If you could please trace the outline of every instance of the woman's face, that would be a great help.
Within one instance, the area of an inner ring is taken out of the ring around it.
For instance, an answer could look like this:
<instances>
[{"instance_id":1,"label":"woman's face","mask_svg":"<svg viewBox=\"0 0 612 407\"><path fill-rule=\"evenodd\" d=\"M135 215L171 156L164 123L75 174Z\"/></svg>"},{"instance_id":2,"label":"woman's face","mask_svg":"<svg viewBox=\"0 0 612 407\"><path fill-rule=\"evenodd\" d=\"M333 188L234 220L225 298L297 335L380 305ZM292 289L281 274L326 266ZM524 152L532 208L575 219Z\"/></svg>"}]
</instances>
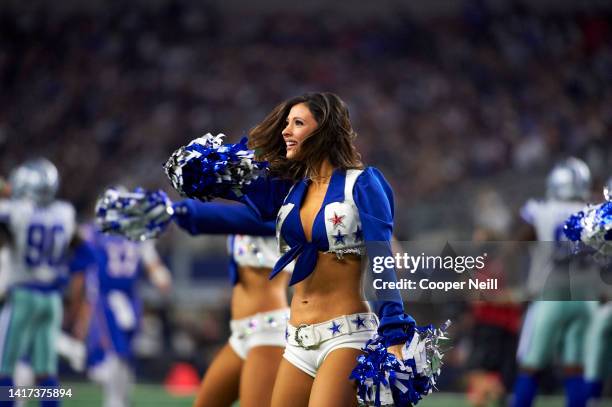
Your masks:
<instances>
[{"instance_id":1,"label":"woman's face","mask_svg":"<svg viewBox=\"0 0 612 407\"><path fill-rule=\"evenodd\" d=\"M317 129L318 124L306 104L300 103L293 106L290 111L286 120L286 125L282 133L283 138L286 144L286 148L287 152L286 157L288 159L293 159L297 154L303 141L313 133Z\"/></svg>"}]
</instances>

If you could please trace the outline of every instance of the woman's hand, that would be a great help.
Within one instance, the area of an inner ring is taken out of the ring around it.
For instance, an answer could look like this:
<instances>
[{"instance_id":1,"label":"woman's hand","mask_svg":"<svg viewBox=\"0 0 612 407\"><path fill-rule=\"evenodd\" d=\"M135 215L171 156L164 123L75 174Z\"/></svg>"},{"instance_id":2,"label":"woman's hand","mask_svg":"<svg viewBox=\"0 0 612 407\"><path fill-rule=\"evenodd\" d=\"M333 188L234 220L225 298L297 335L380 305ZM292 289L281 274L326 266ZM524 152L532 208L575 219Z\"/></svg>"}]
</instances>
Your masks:
<instances>
[{"instance_id":1,"label":"woman's hand","mask_svg":"<svg viewBox=\"0 0 612 407\"><path fill-rule=\"evenodd\" d=\"M398 360L403 361L402 350L404 344L399 344L395 345L392 345L387 348L387 351L392 354L398 358Z\"/></svg>"}]
</instances>

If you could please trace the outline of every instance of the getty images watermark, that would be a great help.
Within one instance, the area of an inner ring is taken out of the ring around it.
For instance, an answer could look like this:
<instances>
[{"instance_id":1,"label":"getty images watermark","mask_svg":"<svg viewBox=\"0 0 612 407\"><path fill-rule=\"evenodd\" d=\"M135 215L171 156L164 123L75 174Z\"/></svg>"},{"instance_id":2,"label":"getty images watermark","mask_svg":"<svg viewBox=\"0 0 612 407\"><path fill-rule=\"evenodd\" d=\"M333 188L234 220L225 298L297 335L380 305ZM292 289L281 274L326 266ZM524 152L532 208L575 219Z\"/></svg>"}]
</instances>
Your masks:
<instances>
[{"instance_id":1,"label":"getty images watermark","mask_svg":"<svg viewBox=\"0 0 612 407\"><path fill-rule=\"evenodd\" d=\"M610 297L612 293L612 264L602 264L588 252L577 251L575 246L568 242L527 242L507 241L485 242L433 242L405 241L396 243L392 249L387 242L367 242L368 261L365 290L368 300L393 299L399 291L405 300L416 302L487 301L515 301L548 300L560 301L597 300L603 296Z\"/></svg>"},{"instance_id":2,"label":"getty images watermark","mask_svg":"<svg viewBox=\"0 0 612 407\"><path fill-rule=\"evenodd\" d=\"M372 258L372 273L381 275L385 270L395 268L399 276L403 272L414 274L418 271L430 270L452 272L459 274L476 270L484 270L486 266L487 253L477 256L426 255L422 252L419 256L415 256L405 253L397 253L393 256L376 256ZM436 281L425 277L416 279L401 278L396 281L387 281L382 278L374 278L373 287L378 290L382 289L423 290L441 290L445 291L470 289L477 290L498 290L498 279L494 277L488 278L470 278L465 281Z\"/></svg>"}]
</instances>

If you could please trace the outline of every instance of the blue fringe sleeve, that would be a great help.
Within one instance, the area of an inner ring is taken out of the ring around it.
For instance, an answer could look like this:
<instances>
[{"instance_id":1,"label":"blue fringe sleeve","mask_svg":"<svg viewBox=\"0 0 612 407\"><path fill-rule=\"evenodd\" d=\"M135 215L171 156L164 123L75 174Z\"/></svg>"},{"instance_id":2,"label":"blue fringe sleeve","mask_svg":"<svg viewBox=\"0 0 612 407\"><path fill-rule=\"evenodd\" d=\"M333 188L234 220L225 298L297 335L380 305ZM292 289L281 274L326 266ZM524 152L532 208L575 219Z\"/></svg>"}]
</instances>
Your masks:
<instances>
[{"instance_id":1,"label":"blue fringe sleeve","mask_svg":"<svg viewBox=\"0 0 612 407\"><path fill-rule=\"evenodd\" d=\"M354 199L359 212L368 258L393 256L390 242L392 237L394 209L392 189L381 173L377 169L370 167L364 170L357 180L354 190ZM385 290L376 290L373 305L380 319L379 334L384 337L387 345L401 344L414 334L415 320L405 313L401 296L398 289L387 289ZM395 268L387 268L381 273L374 274L371 266L366 272L371 273L369 277L391 282L396 280Z\"/></svg>"},{"instance_id":2,"label":"blue fringe sleeve","mask_svg":"<svg viewBox=\"0 0 612 407\"><path fill-rule=\"evenodd\" d=\"M173 218L176 224L188 232L193 235L202 234L242 234L256 236L275 236L275 225L274 221L262 221L255 211L249 207L242 204L210 203L205 203L195 200L187 199L175 203L173 206L175 213Z\"/></svg>"},{"instance_id":3,"label":"blue fringe sleeve","mask_svg":"<svg viewBox=\"0 0 612 407\"><path fill-rule=\"evenodd\" d=\"M262 221L276 220L277 214L294 182L287 180L270 177L260 177L249 184L243 187L243 195L238 200L253 209Z\"/></svg>"}]
</instances>

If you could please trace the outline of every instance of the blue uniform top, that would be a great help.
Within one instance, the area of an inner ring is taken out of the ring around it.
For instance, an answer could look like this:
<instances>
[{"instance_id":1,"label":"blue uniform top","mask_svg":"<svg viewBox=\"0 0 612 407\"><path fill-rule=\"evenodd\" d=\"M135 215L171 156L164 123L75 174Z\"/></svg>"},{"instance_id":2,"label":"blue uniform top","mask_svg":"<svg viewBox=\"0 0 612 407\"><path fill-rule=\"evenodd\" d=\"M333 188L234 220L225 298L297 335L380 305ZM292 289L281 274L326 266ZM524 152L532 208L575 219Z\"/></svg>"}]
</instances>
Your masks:
<instances>
[{"instance_id":1,"label":"blue uniform top","mask_svg":"<svg viewBox=\"0 0 612 407\"><path fill-rule=\"evenodd\" d=\"M140 276L142 268L142 259L145 254L142 243L132 242L120 236L108 235L101 232L93 225L88 225L82 228L82 236L87 242L89 249L89 253L93 252L96 264L94 269L88 277L88 284L95 284L95 287L90 287L89 293L93 289L96 293L105 294L113 290L119 290L131 297L135 295L136 282ZM79 250L71 262L71 270L85 269L91 266L89 258L83 256Z\"/></svg>"},{"instance_id":2,"label":"blue uniform top","mask_svg":"<svg viewBox=\"0 0 612 407\"><path fill-rule=\"evenodd\" d=\"M193 235L204 234L241 234L253 236L272 237L275 233L275 221L262 221L258 215L252 209L245 205L239 204L205 203L196 200L186 199L173 204L175 211L174 221L183 229ZM237 284L239 279L238 272L238 265L233 255L234 236L230 236L229 242L230 248L230 259L229 272L230 280L233 285Z\"/></svg>"},{"instance_id":3,"label":"blue uniform top","mask_svg":"<svg viewBox=\"0 0 612 407\"><path fill-rule=\"evenodd\" d=\"M157 261L157 254L151 242L133 242L121 236L103 234L93 223L80 227L80 234L85 242L82 249L77 251L70 265L71 270L86 270L86 282L87 300L93 307L86 340L87 348L87 364L91 367L103 360L107 351L111 350L122 358L129 360L132 354L131 341L139 325L141 314L141 304L137 294L137 280L141 276L144 262Z\"/></svg>"},{"instance_id":4,"label":"blue uniform top","mask_svg":"<svg viewBox=\"0 0 612 407\"><path fill-rule=\"evenodd\" d=\"M306 240L299 213L310 181L306 179L296 183L291 181L271 178L261 178L243 188L244 195L238 199L251 206L264 220L277 219L277 235L281 249L285 253L278 262L272 273L271 278L291 261L297 259L290 284L294 284L308 277L315 268L319 251L339 254L354 253L364 254L367 249L368 256L391 256L390 244L393 228L393 195L391 187L377 169L369 167L364 170L347 170L335 169L321 207L314 220L311 241ZM379 290L374 304L381 321L379 332L387 338L389 344L402 342L415 324L414 319L404 313L402 300L398 290ZM389 268L377 277L387 281L396 281L395 268Z\"/></svg>"}]
</instances>

